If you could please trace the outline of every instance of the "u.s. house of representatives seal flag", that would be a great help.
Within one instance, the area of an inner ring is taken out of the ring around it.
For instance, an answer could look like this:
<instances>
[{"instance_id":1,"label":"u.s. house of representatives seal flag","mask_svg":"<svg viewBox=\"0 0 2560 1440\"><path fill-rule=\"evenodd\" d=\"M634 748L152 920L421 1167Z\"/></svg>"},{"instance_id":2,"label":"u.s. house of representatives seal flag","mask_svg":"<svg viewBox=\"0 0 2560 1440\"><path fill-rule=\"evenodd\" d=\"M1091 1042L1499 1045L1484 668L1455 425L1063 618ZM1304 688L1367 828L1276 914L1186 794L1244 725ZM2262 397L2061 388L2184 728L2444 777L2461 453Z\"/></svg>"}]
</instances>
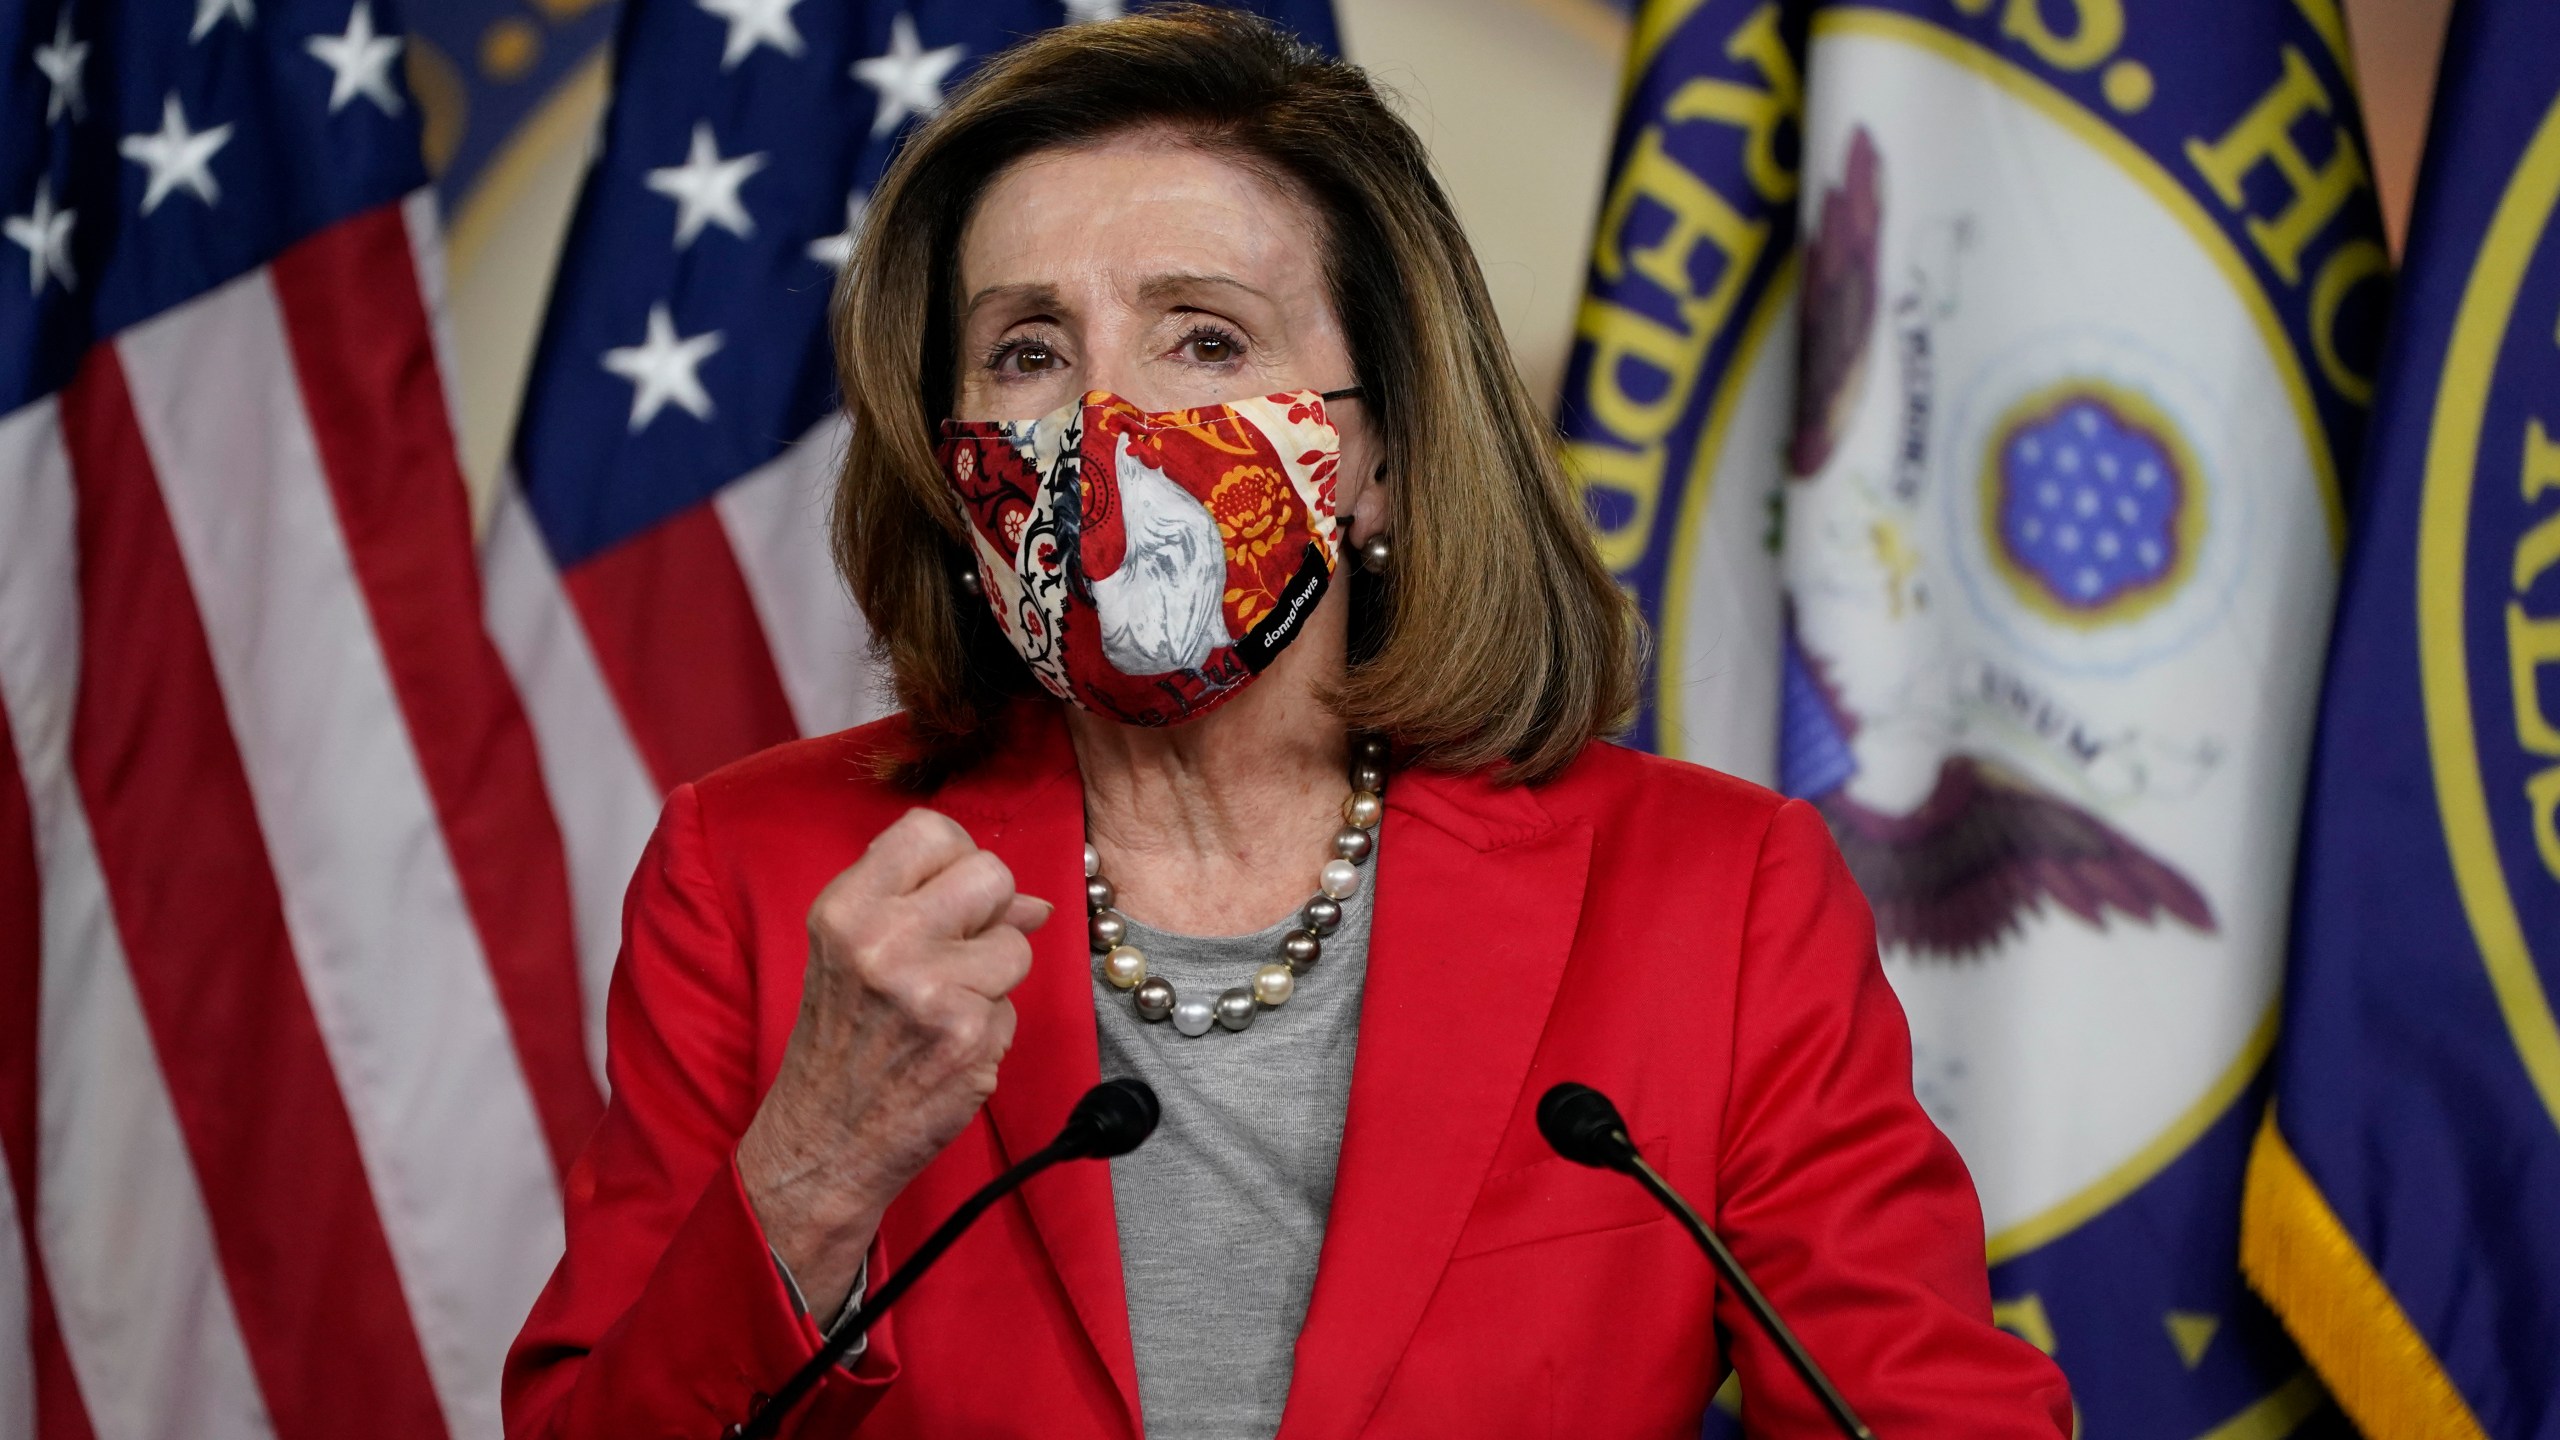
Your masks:
<instances>
[{"instance_id":1,"label":"u.s. house of representatives seal flag","mask_svg":"<svg viewBox=\"0 0 2560 1440\"><path fill-rule=\"evenodd\" d=\"M2064 1363L2091 1434L2181 1437L2302 1434L2323 1394L2241 1282L2236 1263L2240 1177L2274 1034L2295 823L2344 519L2341 485L2368 400L2386 273L2335 7L2319 0L1907 0L1814 5L1800 45L1778 6L1693 0L1645 9L1564 420L1603 544L1664 635L1649 741L1750 773L1753 696L1700 707L1695 695L1761 653L1779 782L1822 808L1877 913L1888 968L1914 1024L1920 1095L1966 1155L1986 1206L1998 1318ZM1771 311L1795 288L1796 334Z\"/></svg>"},{"instance_id":2,"label":"u.s. house of representatives seal flag","mask_svg":"<svg viewBox=\"0 0 2560 1440\"><path fill-rule=\"evenodd\" d=\"M1876 914L1888 969L1911 1019L1921 1098L1964 1153L1983 1198L2001 1318L2062 1360L2093 1435L2290 1434L2321 1398L2248 1299L2235 1267L2239 1178L2276 1017L2299 797L2343 529L2341 487L2368 398L2386 271L2334 6L2283 1L1903 0L1818 7L1809 44L1802 197L1803 340L1781 545L1788 616L1782 683L1781 784L1823 810Z\"/></svg>"},{"instance_id":3,"label":"u.s. house of representatives seal flag","mask_svg":"<svg viewBox=\"0 0 2560 1440\"><path fill-rule=\"evenodd\" d=\"M2456 11L2383 379L2313 769L2276 1104L2251 1165L2243 1249L2248 1268L2369 1440L2552 1440L2560 1435L2560 892L2560 67L2560 11L2544 0L2475 0Z\"/></svg>"}]
</instances>

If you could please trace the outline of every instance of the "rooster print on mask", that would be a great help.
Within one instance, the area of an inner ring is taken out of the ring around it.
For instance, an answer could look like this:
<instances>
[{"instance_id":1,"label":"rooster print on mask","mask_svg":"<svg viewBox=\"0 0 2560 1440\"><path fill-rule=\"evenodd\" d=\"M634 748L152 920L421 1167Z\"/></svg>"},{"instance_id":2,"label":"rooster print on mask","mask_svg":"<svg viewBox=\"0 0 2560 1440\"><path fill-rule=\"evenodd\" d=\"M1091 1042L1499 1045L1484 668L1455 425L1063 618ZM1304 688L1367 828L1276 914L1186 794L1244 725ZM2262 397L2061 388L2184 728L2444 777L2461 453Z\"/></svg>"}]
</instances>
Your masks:
<instances>
[{"instance_id":1,"label":"rooster print on mask","mask_svg":"<svg viewBox=\"0 0 2560 1440\"><path fill-rule=\"evenodd\" d=\"M1196 410L1150 413L1108 392L1095 392L1033 421L946 422L938 458L968 511L983 593L1007 639L1050 693L1127 724L1168 725L1194 718L1230 698L1302 630L1337 564L1335 493L1339 440L1315 392L1273 395Z\"/></svg>"},{"instance_id":2,"label":"rooster print on mask","mask_svg":"<svg viewBox=\"0 0 2560 1440\"><path fill-rule=\"evenodd\" d=\"M1125 539L1116 569L1100 574L1093 546L1082 551L1099 621L1103 656L1122 675L1149 676L1201 669L1213 651L1230 640L1222 607L1227 565L1222 538L1206 507L1159 470L1132 453L1127 435L1115 436L1114 476L1118 515Z\"/></svg>"}]
</instances>

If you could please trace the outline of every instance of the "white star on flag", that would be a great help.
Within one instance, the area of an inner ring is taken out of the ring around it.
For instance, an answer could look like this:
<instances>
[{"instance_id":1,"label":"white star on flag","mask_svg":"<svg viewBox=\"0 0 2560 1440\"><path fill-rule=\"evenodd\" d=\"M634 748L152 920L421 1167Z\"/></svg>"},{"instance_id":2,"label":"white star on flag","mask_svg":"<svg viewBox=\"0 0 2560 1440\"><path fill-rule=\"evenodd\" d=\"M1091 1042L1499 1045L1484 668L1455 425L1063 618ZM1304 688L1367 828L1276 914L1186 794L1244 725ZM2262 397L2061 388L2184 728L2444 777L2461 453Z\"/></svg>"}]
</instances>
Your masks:
<instances>
[{"instance_id":1,"label":"white star on flag","mask_svg":"<svg viewBox=\"0 0 2560 1440\"><path fill-rule=\"evenodd\" d=\"M810 258L833 271L840 271L849 263L867 206L868 192L857 190L848 195L846 206L846 221L844 231L812 240L806 248Z\"/></svg>"},{"instance_id":2,"label":"white star on flag","mask_svg":"<svg viewBox=\"0 0 2560 1440\"><path fill-rule=\"evenodd\" d=\"M707 224L714 224L743 239L754 234L754 221L742 203L740 189L745 180L769 164L769 153L759 152L723 159L718 149L711 125L706 121L695 124L687 159L682 165L653 169L646 174L646 187L673 200L680 206L673 245L680 250L687 248Z\"/></svg>"},{"instance_id":3,"label":"white star on flag","mask_svg":"<svg viewBox=\"0 0 2560 1440\"><path fill-rule=\"evenodd\" d=\"M71 29L70 7L67 2L59 15L53 39L49 44L37 46L32 55L34 63L50 86L46 110L46 124L51 125L66 109L76 121L85 117L83 70L90 46L74 39Z\"/></svg>"},{"instance_id":4,"label":"white star on flag","mask_svg":"<svg viewBox=\"0 0 2560 1440\"><path fill-rule=\"evenodd\" d=\"M197 0L197 7L190 35L190 43L198 42L205 38L225 16L235 17L244 29L254 24L254 0Z\"/></svg>"},{"instance_id":5,"label":"white star on flag","mask_svg":"<svg viewBox=\"0 0 2560 1440\"><path fill-rule=\"evenodd\" d=\"M889 53L855 62L851 68L854 76L877 91L879 98L872 135L887 135L913 114L931 115L943 105L942 82L967 53L966 45L956 44L924 50L912 17L902 12L893 18Z\"/></svg>"},{"instance_id":6,"label":"white star on flag","mask_svg":"<svg viewBox=\"0 0 2560 1440\"><path fill-rule=\"evenodd\" d=\"M1069 24L1093 23L1121 18L1125 12L1124 0L1063 0Z\"/></svg>"},{"instance_id":7,"label":"white star on flag","mask_svg":"<svg viewBox=\"0 0 2560 1440\"><path fill-rule=\"evenodd\" d=\"M77 212L54 209L49 179L40 179L30 212L22 216L11 216L0 222L0 235L29 251L30 295L41 295L49 274L68 291L77 285L69 257L69 244Z\"/></svg>"},{"instance_id":8,"label":"white star on flag","mask_svg":"<svg viewBox=\"0 0 2560 1440\"><path fill-rule=\"evenodd\" d=\"M120 155L147 168L146 190L140 206L140 215L150 216L173 190L183 187L209 206L219 203L220 187L208 168L210 160L230 139L233 128L228 122L200 132L190 130L174 90L165 97L163 125L158 133L127 135L120 141Z\"/></svg>"},{"instance_id":9,"label":"white star on flag","mask_svg":"<svg viewBox=\"0 0 2560 1440\"><path fill-rule=\"evenodd\" d=\"M405 104L392 79L389 66L401 53L406 39L376 33L369 0L356 0L345 31L341 35L316 34L304 41L307 52L333 71L328 110L333 116L359 96L372 100L385 115L397 115Z\"/></svg>"},{"instance_id":10,"label":"white star on flag","mask_svg":"<svg viewBox=\"0 0 2560 1440\"><path fill-rule=\"evenodd\" d=\"M805 43L790 13L802 0L695 0L701 10L726 22L729 27L722 62L724 72L740 64L759 44L768 44L788 57L797 58L804 53Z\"/></svg>"},{"instance_id":11,"label":"white star on flag","mask_svg":"<svg viewBox=\"0 0 2560 1440\"><path fill-rule=\"evenodd\" d=\"M635 434L646 428L670 402L702 421L710 419L715 405L701 385L697 371L703 360L723 347L723 333L714 330L691 337L679 337L665 303L654 304L648 317L647 334L641 345L609 349L602 358L602 367L636 386L628 427Z\"/></svg>"}]
</instances>

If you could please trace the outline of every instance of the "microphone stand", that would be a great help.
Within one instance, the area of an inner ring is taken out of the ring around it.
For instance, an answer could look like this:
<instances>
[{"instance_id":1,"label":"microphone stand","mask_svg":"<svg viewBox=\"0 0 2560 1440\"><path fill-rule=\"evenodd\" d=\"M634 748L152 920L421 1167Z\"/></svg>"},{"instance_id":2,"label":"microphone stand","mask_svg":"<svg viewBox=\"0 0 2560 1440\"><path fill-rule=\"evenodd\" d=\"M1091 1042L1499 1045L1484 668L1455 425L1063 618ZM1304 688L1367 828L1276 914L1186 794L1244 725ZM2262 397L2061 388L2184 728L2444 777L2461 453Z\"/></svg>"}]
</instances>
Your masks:
<instances>
[{"instance_id":1,"label":"microphone stand","mask_svg":"<svg viewBox=\"0 0 2560 1440\"><path fill-rule=\"evenodd\" d=\"M1064 1161L1082 1158L1106 1158L1131 1151L1151 1133L1158 1114L1153 1091L1135 1079L1117 1079L1096 1087L1081 1100L1060 1134L1050 1143L1009 1168L972 1194L829 1336L814 1355L741 1425L731 1426L726 1440L771 1440L790 1411L818 1385L858 1340L987 1210L1039 1174Z\"/></svg>"},{"instance_id":2,"label":"microphone stand","mask_svg":"<svg viewBox=\"0 0 2560 1440\"><path fill-rule=\"evenodd\" d=\"M1852 1440L1873 1440L1872 1434L1754 1282L1720 1238L1638 1152L1633 1154L1632 1167L1627 1173L1675 1215L1709 1256L1712 1264L1782 1351L1790 1365L1814 1392L1841 1431Z\"/></svg>"},{"instance_id":3,"label":"microphone stand","mask_svg":"<svg viewBox=\"0 0 2560 1440\"><path fill-rule=\"evenodd\" d=\"M1551 1088L1540 1102L1537 1120L1542 1134L1561 1157L1586 1165L1627 1173L1677 1218L1707 1254L1713 1266L1819 1400L1842 1435L1851 1440L1873 1440L1872 1433L1717 1234L1639 1152L1612 1102L1595 1090L1568 1081Z\"/></svg>"}]
</instances>

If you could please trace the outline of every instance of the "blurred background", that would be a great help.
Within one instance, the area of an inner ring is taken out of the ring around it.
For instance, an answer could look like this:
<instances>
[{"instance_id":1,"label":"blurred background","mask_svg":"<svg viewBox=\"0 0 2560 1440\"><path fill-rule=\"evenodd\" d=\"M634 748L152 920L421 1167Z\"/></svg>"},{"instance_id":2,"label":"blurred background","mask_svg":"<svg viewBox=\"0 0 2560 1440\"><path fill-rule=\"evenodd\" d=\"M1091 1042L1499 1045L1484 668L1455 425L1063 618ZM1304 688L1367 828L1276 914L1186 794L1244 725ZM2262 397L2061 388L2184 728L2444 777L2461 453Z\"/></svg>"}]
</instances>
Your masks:
<instances>
[{"instance_id":1,"label":"blurred background","mask_svg":"<svg viewBox=\"0 0 2560 1440\"><path fill-rule=\"evenodd\" d=\"M1993 1321L2057 1357L2092 1440L2560 1440L2560 615L2560 4L2552 0L1237 0L1368 67L1432 147L1530 391L1548 400L1601 555L1656 641L1625 742L1764 782L1818 809L1877 920L1882 965L1911 1024L1916 1095L1963 1155L1983 1204ZM626 885L669 791L765 747L876 718L889 704L822 523L841 445L826 336L828 282L897 143L966 69L1034 28L1111 19L1123 0L0 0L0 481L0 1438L497 1436L500 1361L561 1249L561 1193L606 1100L604 1012ZM1706 1433L1750 1412L1729 1386Z\"/></svg>"},{"instance_id":2,"label":"blurred background","mask_svg":"<svg viewBox=\"0 0 2560 1440\"><path fill-rule=\"evenodd\" d=\"M1468 229L1532 393L1554 395L1562 380L1626 62L1632 4L1605 0L1336 0L1345 51L1393 90L1432 148ZM419 10L409 76L427 111L429 153L448 207L451 318L466 469L484 514L503 459L557 253L604 105L613 0L456 0ZM2380 199L2395 240L2405 225L2450 0L2346 0Z\"/></svg>"}]
</instances>

